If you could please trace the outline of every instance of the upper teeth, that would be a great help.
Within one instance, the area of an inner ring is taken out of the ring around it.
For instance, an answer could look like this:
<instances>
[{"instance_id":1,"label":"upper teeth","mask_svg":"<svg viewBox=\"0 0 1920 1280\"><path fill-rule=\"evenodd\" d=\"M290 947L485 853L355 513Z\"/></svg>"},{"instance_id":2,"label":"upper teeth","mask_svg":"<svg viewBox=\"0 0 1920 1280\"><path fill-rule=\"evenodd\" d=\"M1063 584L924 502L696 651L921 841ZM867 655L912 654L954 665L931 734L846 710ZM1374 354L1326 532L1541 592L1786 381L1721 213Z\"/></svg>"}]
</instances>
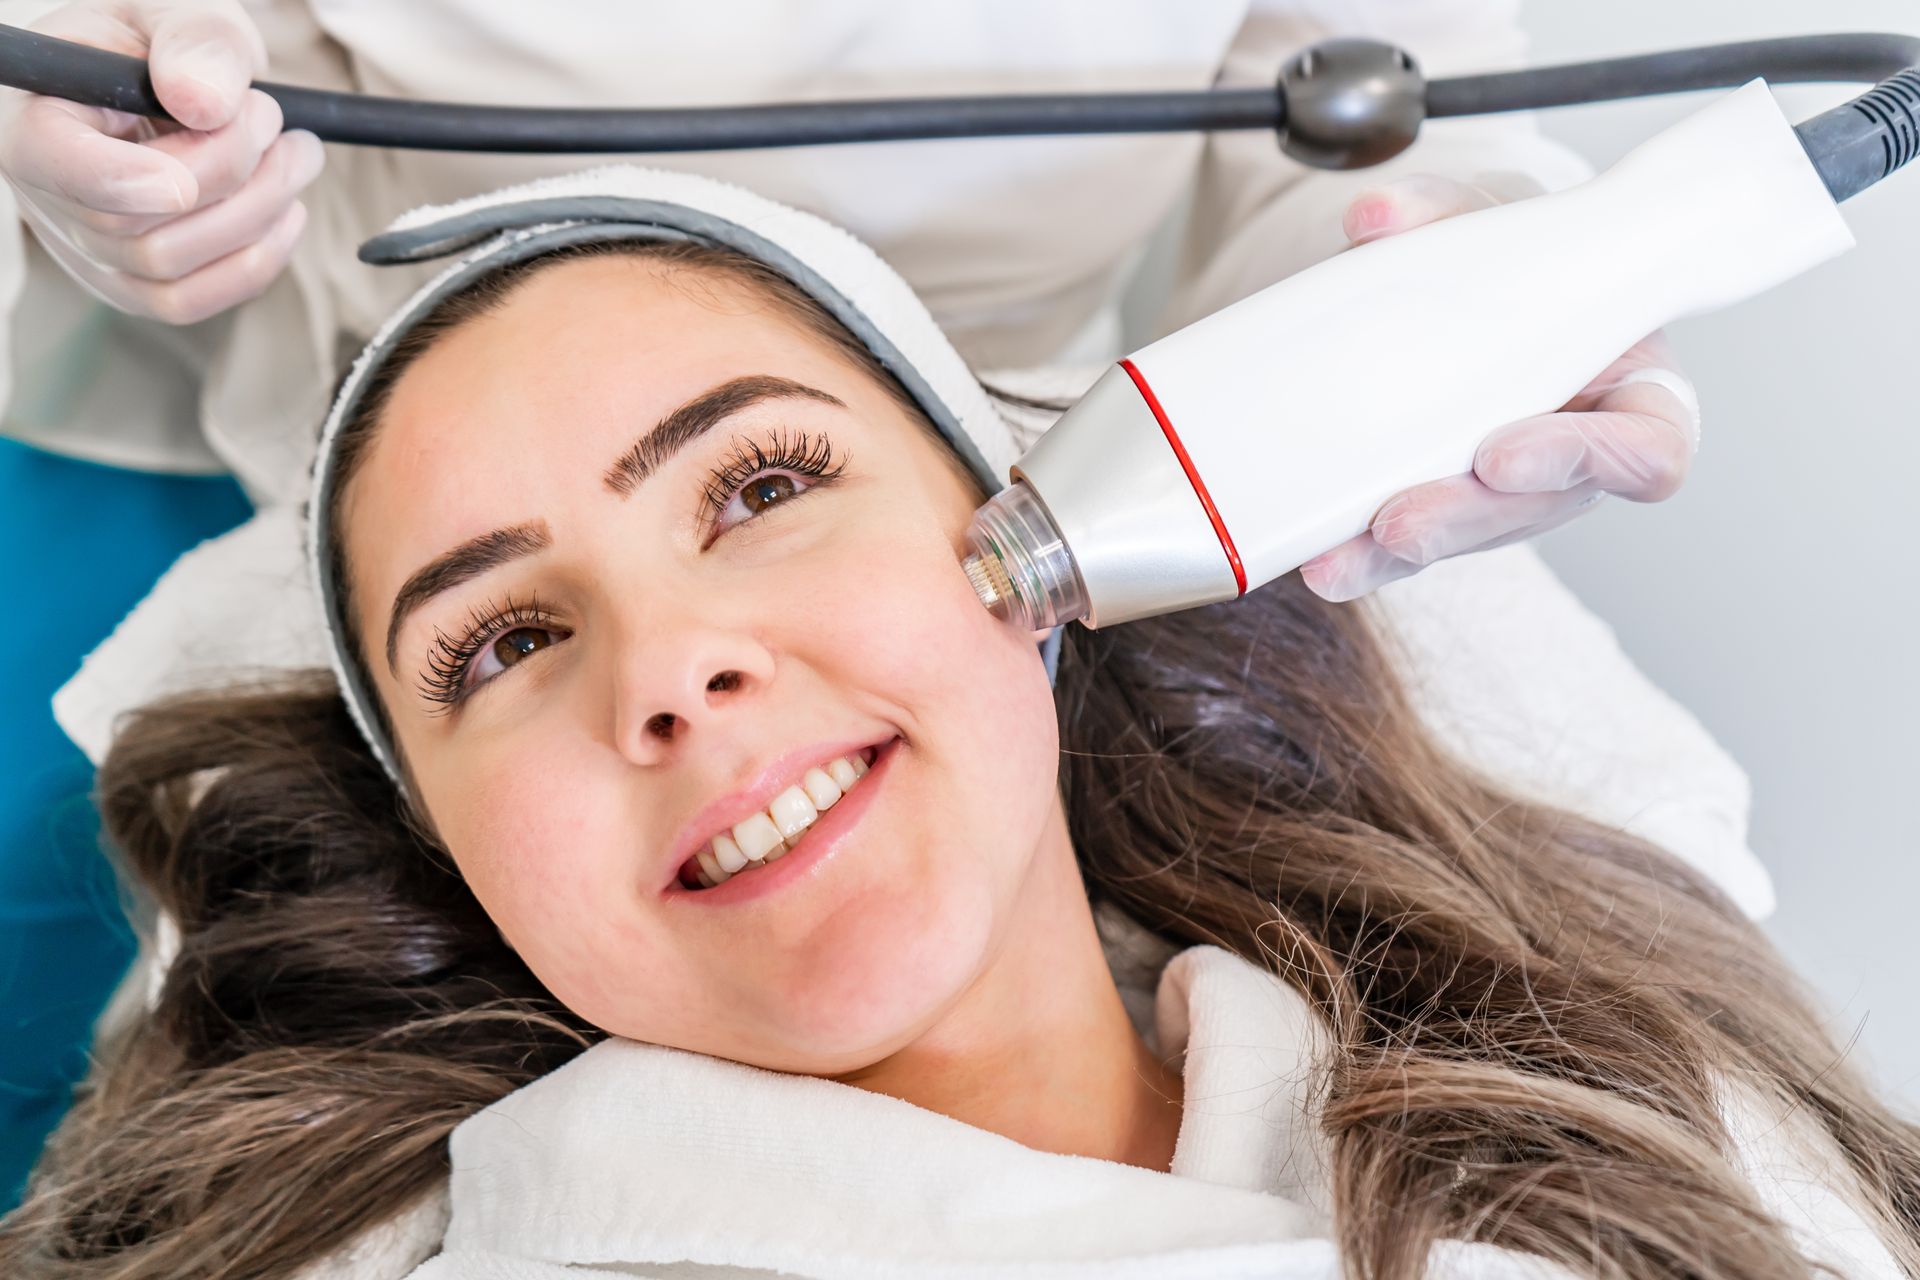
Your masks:
<instances>
[{"instance_id":1,"label":"upper teeth","mask_svg":"<svg viewBox=\"0 0 1920 1280\"><path fill-rule=\"evenodd\" d=\"M832 806L869 768L858 752L809 768L799 781L776 795L765 810L751 815L716 837L696 855L697 877L704 888L717 885L741 870L780 858L821 813Z\"/></svg>"}]
</instances>

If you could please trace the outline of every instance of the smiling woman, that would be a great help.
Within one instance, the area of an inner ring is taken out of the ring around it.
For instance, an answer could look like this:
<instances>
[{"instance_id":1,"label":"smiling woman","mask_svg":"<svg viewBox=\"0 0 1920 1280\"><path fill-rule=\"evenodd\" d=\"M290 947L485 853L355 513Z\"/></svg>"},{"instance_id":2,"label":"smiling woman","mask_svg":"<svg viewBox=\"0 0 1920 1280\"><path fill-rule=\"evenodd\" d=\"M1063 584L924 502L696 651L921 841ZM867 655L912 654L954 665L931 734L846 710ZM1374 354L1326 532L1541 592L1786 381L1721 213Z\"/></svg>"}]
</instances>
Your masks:
<instances>
[{"instance_id":1,"label":"smiling woman","mask_svg":"<svg viewBox=\"0 0 1920 1280\"><path fill-rule=\"evenodd\" d=\"M993 904L1023 880L1052 806L1053 713L1032 647L980 610L956 565L958 536L982 494L873 357L806 297L750 259L686 242L597 245L531 261L452 301L391 359L336 440L339 607L363 664L416 810L511 945L569 1009L616 1035L822 1076L889 1063L898 1096L915 1096L914 1046L977 973L979 957L957 948L940 960L924 938L1002 947L1008 925ZM812 831L803 856L707 896L683 885L682 867L701 850L763 864L819 812L799 785L820 766L864 752L877 767L832 825L860 814L859 845L894 851L855 872L831 865L853 831ZM681 895L756 911L766 946L740 948L741 920L679 906ZM1078 1022L1124 1048L1132 1035L1115 1001ZM867 977L919 952L931 962L885 993ZM1010 845L1021 859L985 868L946 851ZM988 1020L1038 969L1015 975L968 1020ZM964 802L973 791L1003 798L997 813ZM778 909L751 890L787 886ZM949 1011L944 1035L973 1037ZM926 838L925 815L942 815L939 838Z\"/></svg>"},{"instance_id":2,"label":"smiling woman","mask_svg":"<svg viewBox=\"0 0 1920 1280\"><path fill-rule=\"evenodd\" d=\"M368 1274L474 1275L724 1264L740 1275L971 1274L1049 1263L1057 1274L1332 1276L1496 1275L1527 1253L1579 1275L1801 1277L1809 1256L1862 1276L1914 1266L1920 1159L1914 1133L1853 1077L1761 937L1718 889L1651 844L1507 793L1447 755L1418 720L1366 616L1284 579L1234 604L1065 638L1055 688L1034 641L981 609L957 561L985 483L903 374L790 275L736 248L612 235L519 259L436 301L360 370L324 448L319 542L344 669L333 678L183 698L144 710L120 735L101 778L106 814L136 879L178 926L180 943L152 1011L113 1046L0 1243L9 1276L286 1276L333 1256ZM1130 1011L1117 973L1140 950L1160 977L1151 1017Z\"/></svg>"}]
</instances>

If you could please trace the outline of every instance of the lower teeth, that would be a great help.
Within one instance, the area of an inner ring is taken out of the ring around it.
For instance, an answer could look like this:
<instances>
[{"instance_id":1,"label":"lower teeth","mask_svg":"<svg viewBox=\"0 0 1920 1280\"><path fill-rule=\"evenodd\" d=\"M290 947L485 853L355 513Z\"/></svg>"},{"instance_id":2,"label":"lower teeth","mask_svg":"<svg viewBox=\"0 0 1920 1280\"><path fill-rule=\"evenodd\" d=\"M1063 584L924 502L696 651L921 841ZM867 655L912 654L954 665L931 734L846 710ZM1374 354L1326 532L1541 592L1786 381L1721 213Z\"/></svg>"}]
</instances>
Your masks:
<instances>
[{"instance_id":1,"label":"lower teeth","mask_svg":"<svg viewBox=\"0 0 1920 1280\"><path fill-rule=\"evenodd\" d=\"M797 841L804 831L786 841L777 845L757 860L750 860L742 867L714 885L696 884L697 889L713 888L758 867L774 861L791 851L792 841Z\"/></svg>"}]
</instances>

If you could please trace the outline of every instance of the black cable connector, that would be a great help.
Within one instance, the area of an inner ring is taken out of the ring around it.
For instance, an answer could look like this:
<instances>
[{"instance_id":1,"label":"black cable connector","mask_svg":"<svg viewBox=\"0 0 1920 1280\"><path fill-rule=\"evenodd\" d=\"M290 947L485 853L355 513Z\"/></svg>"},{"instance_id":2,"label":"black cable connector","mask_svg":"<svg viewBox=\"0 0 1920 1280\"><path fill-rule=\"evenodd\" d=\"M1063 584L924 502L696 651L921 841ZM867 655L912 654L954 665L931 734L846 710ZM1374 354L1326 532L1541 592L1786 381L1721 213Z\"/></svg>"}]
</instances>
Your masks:
<instances>
[{"instance_id":1,"label":"black cable connector","mask_svg":"<svg viewBox=\"0 0 1920 1280\"><path fill-rule=\"evenodd\" d=\"M1920 70L1907 69L1889 78L1862 97L1803 122L1795 130L1835 201L1843 201L1876 183L1920 155Z\"/></svg>"}]
</instances>

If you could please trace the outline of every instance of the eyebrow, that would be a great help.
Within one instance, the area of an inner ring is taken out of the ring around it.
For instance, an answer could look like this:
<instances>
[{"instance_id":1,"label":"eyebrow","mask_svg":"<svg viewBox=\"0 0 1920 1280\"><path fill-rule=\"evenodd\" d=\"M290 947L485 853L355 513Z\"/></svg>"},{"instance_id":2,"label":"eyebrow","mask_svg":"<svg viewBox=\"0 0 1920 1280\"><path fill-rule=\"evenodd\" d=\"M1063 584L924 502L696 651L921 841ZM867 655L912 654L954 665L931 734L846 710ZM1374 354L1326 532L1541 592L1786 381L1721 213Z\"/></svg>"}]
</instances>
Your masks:
<instances>
[{"instance_id":1,"label":"eyebrow","mask_svg":"<svg viewBox=\"0 0 1920 1280\"><path fill-rule=\"evenodd\" d=\"M769 375L747 375L717 385L672 411L641 437L608 469L603 478L606 488L623 497L631 493L674 454L726 418L768 399L797 398L812 400L844 408L844 402L826 391L786 378Z\"/></svg>"},{"instance_id":2,"label":"eyebrow","mask_svg":"<svg viewBox=\"0 0 1920 1280\"><path fill-rule=\"evenodd\" d=\"M769 375L747 375L716 385L671 411L630 446L603 475L604 486L620 497L627 497L676 453L726 419L758 403L773 399L806 399L845 408L844 401L826 391L786 378ZM390 673L396 669L398 637L408 618L431 599L503 565L544 550L551 545L551 532L544 521L538 519L484 533L443 553L414 572L397 591L391 608L385 648Z\"/></svg>"}]
</instances>

